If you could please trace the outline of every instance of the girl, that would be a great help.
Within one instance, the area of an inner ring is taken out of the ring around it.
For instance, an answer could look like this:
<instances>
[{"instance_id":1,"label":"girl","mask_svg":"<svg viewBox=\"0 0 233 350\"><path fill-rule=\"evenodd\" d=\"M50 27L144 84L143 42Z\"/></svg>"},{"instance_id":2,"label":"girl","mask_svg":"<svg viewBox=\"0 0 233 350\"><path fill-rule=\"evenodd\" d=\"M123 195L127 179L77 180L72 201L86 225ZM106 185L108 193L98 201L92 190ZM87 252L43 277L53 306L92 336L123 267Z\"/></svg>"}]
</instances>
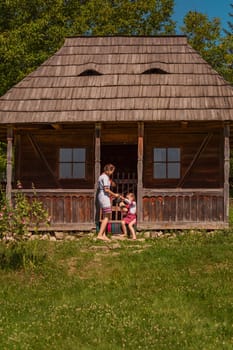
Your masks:
<instances>
[{"instance_id":1,"label":"girl","mask_svg":"<svg viewBox=\"0 0 233 350\"><path fill-rule=\"evenodd\" d=\"M104 168L104 172L99 176L97 190L97 201L98 203L97 208L102 208L102 213L103 217L98 235L97 236L98 239L109 241L110 240L106 235L106 229L109 219L110 219L112 210L111 205L111 201L110 196L113 197L118 198L119 194L112 192L110 188L111 184L111 183L110 179L115 170L115 166L111 164L107 164Z\"/></svg>"},{"instance_id":2,"label":"girl","mask_svg":"<svg viewBox=\"0 0 233 350\"><path fill-rule=\"evenodd\" d=\"M120 197L126 205L127 210L128 208L126 216L122 219L121 223L123 234L123 236L127 236L127 232L126 225L127 223L130 231L130 232L132 235L133 240L136 240L136 235L135 231L134 226L136 223L136 202L134 193L128 193L126 196L126 198L120 196Z\"/></svg>"}]
</instances>

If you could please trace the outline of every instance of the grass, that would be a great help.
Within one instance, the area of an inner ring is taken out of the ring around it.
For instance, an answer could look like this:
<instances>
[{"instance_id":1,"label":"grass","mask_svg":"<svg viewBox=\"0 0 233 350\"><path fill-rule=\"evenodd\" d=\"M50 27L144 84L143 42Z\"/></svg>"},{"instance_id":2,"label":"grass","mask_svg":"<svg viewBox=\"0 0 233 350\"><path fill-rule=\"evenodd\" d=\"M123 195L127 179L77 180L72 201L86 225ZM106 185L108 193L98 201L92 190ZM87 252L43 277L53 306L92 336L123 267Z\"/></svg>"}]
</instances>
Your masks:
<instances>
[{"instance_id":1,"label":"grass","mask_svg":"<svg viewBox=\"0 0 233 350\"><path fill-rule=\"evenodd\" d=\"M0 328L1 350L33 350L65 350L164 349L168 350L199 349L211 350L233 349L233 230L210 233L202 233L179 235L168 238L149 239L141 241L119 241L107 244L86 237L74 242L56 242L40 241L38 248L47 257L37 267L14 271L0 270Z\"/></svg>"}]
</instances>

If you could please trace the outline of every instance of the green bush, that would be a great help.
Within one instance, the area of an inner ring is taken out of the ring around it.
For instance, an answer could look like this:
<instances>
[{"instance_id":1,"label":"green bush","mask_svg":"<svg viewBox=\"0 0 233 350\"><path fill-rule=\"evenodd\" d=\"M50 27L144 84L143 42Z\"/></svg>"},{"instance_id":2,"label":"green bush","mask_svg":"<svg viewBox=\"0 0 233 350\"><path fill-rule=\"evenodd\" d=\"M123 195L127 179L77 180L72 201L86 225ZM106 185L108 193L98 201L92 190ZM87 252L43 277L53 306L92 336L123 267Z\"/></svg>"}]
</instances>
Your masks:
<instances>
[{"instance_id":1,"label":"green bush","mask_svg":"<svg viewBox=\"0 0 233 350\"><path fill-rule=\"evenodd\" d=\"M28 236L31 230L38 231L39 225L42 224L44 225L49 223L49 218L47 210L43 207L43 203L37 199L35 190L32 200L29 200L21 190L18 190L15 195L12 205L7 201L5 193L2 193L0 197L0 237L1 241L0 248L0 268L5 269L32 268L38 265L45 257L38 247L38 242L26 242L24 241Z\"/></svg>"},{"instance_id":2,"label":"green bush","mask_svg":"<svg viewBox=\"0 0 233 350\"><path fill-rule=\"evenodd\" d=\"M21 240L24 235L28 234L32 230L37 232L40 225L41 224L45 225L49 224L49 216L47 210L43 207L43 203L38 200L36 194L35 189L33 198L30 201L20 189L15 194L12 206L9 202L8 202L4 193L2 195L0 202L0 238L7 237L12 237L17 240Z\"/></svg>"}]
</instances>

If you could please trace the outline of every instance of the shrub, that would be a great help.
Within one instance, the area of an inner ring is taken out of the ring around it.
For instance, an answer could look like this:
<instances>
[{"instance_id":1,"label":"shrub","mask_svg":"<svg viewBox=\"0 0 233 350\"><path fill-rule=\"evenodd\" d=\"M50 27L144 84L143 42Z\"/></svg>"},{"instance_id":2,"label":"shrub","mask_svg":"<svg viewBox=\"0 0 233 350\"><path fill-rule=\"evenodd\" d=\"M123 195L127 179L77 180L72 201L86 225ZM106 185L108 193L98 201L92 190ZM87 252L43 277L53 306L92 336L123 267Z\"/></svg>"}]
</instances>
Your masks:
<instances>
[{"instance_id":1,"label":"shrub","mask_svg":"<svg viewBox=\"0 0 233 350\"><path fill-rule=\"evenodd\" d=\"M0 244L0 268L10 268L15 269L19 268L34 267L45 258L38 247L37 242L23 242L31 230L38 232L39 224L49 224L49 218L47 210L43 207L43 203L38 200L34 188L34 194L32 199L27 198L21 190L16 191L12 205L7 201L5 193L1 193L0 200L0 239L2 240Z\"/></svg>"},{"instance_id":2,"label":"shrub","mask_svg":"<svg viewBox=\"0 0 233 350\"><path fill-rule=\"evenodd\" d=\"M12 237L17 240L21 240L24 235L28 234L30 230L37 231L40 224L49 224L49 216L47 210L43 207L43 203L38 200L36 193L34 188L34 194L32 199L27 198L24 193L20 190L17 191L14 197L12 206L7 200L5 194L2 194L0 202L0 238L7 237Z\"/></svg>"}]
</instances>

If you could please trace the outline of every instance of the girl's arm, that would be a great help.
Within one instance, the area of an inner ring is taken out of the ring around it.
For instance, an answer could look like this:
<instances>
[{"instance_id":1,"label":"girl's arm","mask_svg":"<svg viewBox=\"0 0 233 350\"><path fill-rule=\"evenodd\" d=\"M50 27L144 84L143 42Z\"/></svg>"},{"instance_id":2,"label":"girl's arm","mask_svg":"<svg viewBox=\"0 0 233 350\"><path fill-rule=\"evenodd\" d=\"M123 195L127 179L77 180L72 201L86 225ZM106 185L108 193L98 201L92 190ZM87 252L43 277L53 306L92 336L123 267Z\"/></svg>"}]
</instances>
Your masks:
<instances>
[{"instance_id":1,"label":"girl's arm","mask_svg":"<svg viewBox=\"0 0 233 350\"><path fill-rule=\"evenodd\" d=\"M124 197L120 195L121 196L119 196L121 200L127 204L130 204L131 202L129 199Z\"/></svg>"}]
</instances>

